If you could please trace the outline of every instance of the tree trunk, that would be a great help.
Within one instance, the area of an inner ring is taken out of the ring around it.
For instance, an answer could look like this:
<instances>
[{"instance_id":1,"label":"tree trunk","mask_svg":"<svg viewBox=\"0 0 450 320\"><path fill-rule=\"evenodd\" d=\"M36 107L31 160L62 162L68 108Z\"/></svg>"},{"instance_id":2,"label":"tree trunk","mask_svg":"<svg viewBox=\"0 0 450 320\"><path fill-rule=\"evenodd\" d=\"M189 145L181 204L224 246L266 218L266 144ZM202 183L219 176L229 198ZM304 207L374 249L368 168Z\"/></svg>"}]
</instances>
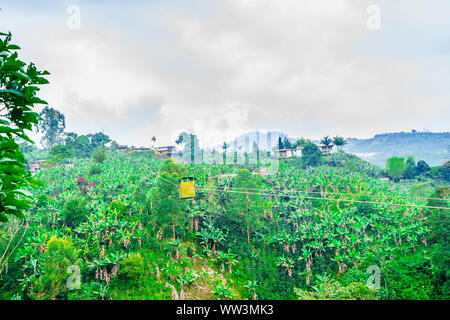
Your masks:
<instances>
[{"instance_id":1,"label":"tree trunk","mask_svg":"<svg viewBox=\"0 0 450 320\"><path fill-rule=\"evenodd\" d=\"M247 235L248 245L250 242L250 238L249 227L249 223L247 223Z\"/></svg>"}]
</instances>

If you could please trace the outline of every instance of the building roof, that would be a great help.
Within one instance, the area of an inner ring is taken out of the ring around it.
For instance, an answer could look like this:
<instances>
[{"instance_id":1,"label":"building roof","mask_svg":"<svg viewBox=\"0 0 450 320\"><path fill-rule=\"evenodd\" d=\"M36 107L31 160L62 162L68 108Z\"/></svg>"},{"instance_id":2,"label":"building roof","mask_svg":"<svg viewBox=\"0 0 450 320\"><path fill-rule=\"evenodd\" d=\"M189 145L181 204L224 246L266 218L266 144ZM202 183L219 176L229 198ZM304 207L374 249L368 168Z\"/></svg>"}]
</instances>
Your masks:
<instances>
[{"instance_id":1,"label":"building roof","mask_svg":"<svg viewBox=\"0 0 450 320\"><path fill-rule=\"evenodd\" d=\"M275 150L278 152L293 151L297 150L294 148L292 149L283 149Z\"/></svg>"}]
</instances>

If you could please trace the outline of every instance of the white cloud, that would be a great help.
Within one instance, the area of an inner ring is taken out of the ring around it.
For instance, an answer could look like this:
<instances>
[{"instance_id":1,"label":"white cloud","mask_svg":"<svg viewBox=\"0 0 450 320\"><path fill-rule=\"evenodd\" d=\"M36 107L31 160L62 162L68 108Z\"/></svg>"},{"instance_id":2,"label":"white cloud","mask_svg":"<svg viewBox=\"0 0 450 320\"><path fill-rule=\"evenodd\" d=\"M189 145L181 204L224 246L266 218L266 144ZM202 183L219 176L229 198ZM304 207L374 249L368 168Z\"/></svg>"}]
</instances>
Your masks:
<instances>
[{"instance_id":1,"label":"white cloud","mask_svg":"<svg viewBox=\"0 0 450 320\"><path fill-rule=\"evenodd\" d=\"M316 138L325 134L366 137L379 132L427 128L445 131L449 118L449 94L443 91L429 93L429 79L445 79L443 71L433 66L426 70L419 65L422 60L391 58L383 54L384 31L369 31L366 27L366 1L334 0L329 2L284 0L229 0L220 2L200 1L204 10L194 15L181 2L169 5L164 3L150 4L139 2L114 2L107 10L120 20L98 14L103 3L92 4L81 2L82 30L69 32L65 27L55 28L55 22L63 20L60 13L47 14L45 21L32 12L8 16L7 23L19 29L19 38L36 58L38 65L52 71L51 84L41 92L48 102L66 114L69 130L96 131L102 129L119 142L137 145L149 143L149 137L156 135L160 144L173 143L173 137L182 130L197 130L204 145L220 144L225 137L233 137L249 130L281 129L290 135ZM381 4L383 10L389 10L387 24L395 24L392 18L401 14L401 8ZM31 24L42 26L31 34L23 32Z\"/></svg>"}]
</instances>

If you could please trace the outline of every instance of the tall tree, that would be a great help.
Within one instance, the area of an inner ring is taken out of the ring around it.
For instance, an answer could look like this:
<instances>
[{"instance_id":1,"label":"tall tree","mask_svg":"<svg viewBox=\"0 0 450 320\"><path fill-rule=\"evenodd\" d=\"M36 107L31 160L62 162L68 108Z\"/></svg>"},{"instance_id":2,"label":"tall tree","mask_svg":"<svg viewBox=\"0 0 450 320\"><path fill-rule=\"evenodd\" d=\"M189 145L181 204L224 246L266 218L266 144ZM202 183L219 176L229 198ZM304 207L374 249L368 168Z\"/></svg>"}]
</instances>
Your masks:
<instances>
[{"instance_id":1,"label":"tall tree","mask_svg":"<svg viewBox=\"0 0 450 320\"><path fill-rule=\"evenodd\" d=\"M336 146L340 152L342 151L342 147L347 144L346 140L343 137L339 136L335 136L332 141Z\"/></svg>"},{"instance_id":2,"label":"tall tree","mask_svg":"<svg viewBox=\"0 0 450 320\"><path fill-rule=\"evenodd\" d=\"M11 215L22 218L26 209L30 207L32 195L25 188L37 186L37 180L32 177L31 173L25 170L25 158L14 138L19 137L29 142L34 143L27 135L26 130L32 131L32 124L38 124L39 114L33 111L35 104L48 104L36 96L36 92L40 90L38 86L49 82L43 77L50 74L46 71L38 71L33 63L28 64L18 59L18 46L10 43L12 37L11 33L0 33L0 222L6 222Z\"/></svg>"},{"instance_id":3,"label":"tall tree","mask_svg":"<svg viewBox=\"0 0 450 320\"><path fill-rule=\"evenodd\" d=\"M66 138L65 139L65 144L73 153L76 157L81 158L86 158L91 157L91 156L93 149L90 140L87 136L83 135L78 136L77 134L72 132L67 132L69 133L65 133Z\"/></svg>"},{"instance_id":4,"label":"tall tree","mask_svg":"<svg viewBox=\"0 0 450 320\"><path fill-rule=\"evenodd\" d=\"M397 181L404 176L404 174L406 167L405 161L403 157L392 157L388 159L386 159L386 169L387 173L390 177L396 181Z\"/></svg>"},{"instance_id":5,"label":"tall tree","mask_svg":"<svg viewBox=\"0 0 450 320\"><path fill-rule=\"evenodd\" d=\"M222 147L223 149L223 163L225 166L226 162L227 152L227 148L228 146L226 142L224 142Z\"/></svg>"},{"instance_id":6,"label":"tall tree","mask_svg":"<svg viewBox=\"0 0 450 320\"><path fill-rule=\"evenodd\" d=\"M37 132L42 132L43 135L41 141L46 148L49 149L62 141L62 137L65 127L65 118L63 114L56 109L45 106L40 115L41 118L37 127Z\"/></svg>"},{"instance_id":7,"label":"tall tree","mask_svg":"<svg viewBox=\"0 0 450 320\"><path fill-rule=\"evenodd\" d=\"M310 143L310 140L303 138L298 139L295 143L294 146L297 147L303 148L309 141Z\"/></svg>"},{"instance_id":8,"label":"tall tree","mask_svg":"<svg viewBox=\"0 0 450 320\"><path fill-rule=\"evenodd\" d=\"M283 148L286 149L293 149L294 147L287 137L284 137L283 142Z\"/></svg>"},{"instance_id":9,"label":"tall tree","mask_svg":"<svg viewBox=\"0 0 450 320\"><path fill-rule=\"evenodd\" d=\"M245 233L247 238L247 242L250 243L252 233L258 230L261 225L264 204L262 196L260 194L256 194L258 190L262 188L262 183L258 176L253 175L250 171L243 169L238 172L238 174L233 181L233 185L237 188L243 188L239 190L249 189L253 191L250 193L235 193L231 194L229 203L227 209L231 214L232 218L236 221L243 224L245 227Z\"/></svg>"},{"instance_id":10,"label":"tall tree","mask_svg":"<svg viewBox=\"0 0 450 320\"><path fill-rule=\"evenodd\" d=\"M173 239L176 239L176 226L182 222L185 217L186 212L183 210L187 204L179 199L178 188L178 180L183 172L183 168L172 161L172 159L167 159L161 168L160 173L160 177L157 182L157 185L153 193L153 199L159 204L155 206L154 217L154 223L160 230L167 234L170 229Z\"/></svg>"},{"instance_id":11,"label":"tall tree","mask_svg":"<svg viewBox=\"0 0 450 320\"><path fill-rule=\"evenodd\" d=\"M414 179L417 175L417 167L415 162L414 157L411 156L407 158L406 162L405 177L408 179Z\"/></svg>"},{"instance_id":12,"label":"tall tree","mask_svg":"<svg viewBox=\"0 0 450 320\"><path fill-rule=\"evenodd\" d=\"M430 166L423 160L419 160L416 167L417 173L418 175L426 173L431 170Z\"/></svg>"},{"instance_id":13,"label":"tall tree","mask_svg":"<svg viewBox=\"0 0 450 320\"><path fill-rule=\"evenodd\" d=\"M317 166L321 161L322 157L322 153L321 151L315 143L311 142L306 142L308 143L305 143L302 149L302 155L303 165L306 166Z\"/></svg>"},{"instance_id":14,"label":"tall tree","mask_svg":"<svg viewBox=\"0 0 450 320\"><path fill-rule=\"evenodd\" d=\"M278 138L278 150L284 149L284 147L281 136Z\"/></svg>"},{"instance_id":15,"label":"tall tree","mask_svg":"<svg viewBox=\"0 0 450 320\"><path fill-rule=\"evenodd\" d=\"M106 144L110 142L111 140L109 137L101 132L97 132L99 133L91 134L87 135L93 148L99 147L100 146L104 147L105 145Z\"/></svg>"}]
</instances>

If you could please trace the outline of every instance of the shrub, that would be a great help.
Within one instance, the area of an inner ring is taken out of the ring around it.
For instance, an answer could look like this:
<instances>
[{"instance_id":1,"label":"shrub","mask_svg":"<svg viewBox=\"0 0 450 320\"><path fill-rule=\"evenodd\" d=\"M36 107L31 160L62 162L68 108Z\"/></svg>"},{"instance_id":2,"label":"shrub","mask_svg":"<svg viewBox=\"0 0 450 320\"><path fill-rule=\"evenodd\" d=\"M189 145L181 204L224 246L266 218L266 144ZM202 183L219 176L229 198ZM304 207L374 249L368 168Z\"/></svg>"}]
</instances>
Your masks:
<instances>
[{"instance_id":1,"label":"shrub","mask_svg":"<svg viewBox=\"0 0 450 320\"><path fill-rule=\"evenodd\" d=\"M109 208L110 211L115 211L121 216L125 215L127 213L127 209L125 205L123 204L121 200L114 200L110 203Z\"/></svg>"},{"instance_id":2,"label":"shrub","mask_svg":"<svg viewBox=\"0 0 450 320\"><path fill-rule=\"evenodd\" d=\"M395 181L397 181L404 176L404 173L406 169L406 165L405 161L403 157L392 157L388 159L386 159L386 171L389 177L393 179Z\"/></svg>"},{"instance_id":3,"label":"shrub","mask_svg":"<svg viewBox=\"0 0 450 320\"><path fill-rule=\"evenodd\" d=\"M83 221L88 213L88 210L85 199L80 196L78 196L68 200L65 204L62 212L62 216L65 224L70 227L75 227Z\"/></svg>"},{"instance_id":4,"label":"shrub","mask_svg":"<svg viewBox=\"0 0 450 320\"><path fill-rule=\"evenodd\" d=\"M103 163L103 162L107 157L105 148L99 146L94 149L92 156L93 160L98 163Z\"/></svg>"},{"instance_id":5,"label":"shrub","mask_svg":"<svg viewBox=\"0 0 450 320\"><path fill-rule=\"evenodd\" d=\"M101 167L97 165L93 165L93 167L92 165L89 171L89 175L96 175L101 173L102 172Z\"/></svg>"},{"instance_id":6,"label":"shrub","mask_svg":"<svg viewBox=\"0 0 450 320\"><path fill-rule=\"evenodd\" d=\"M71 274L67 272L67 268L72 265L78 265L80 261L78 261L78 252L71 241L54 237L48 241L46 249L42 259L42 273L35 283L31 293L31 298L42 299L49 299L64 298L68 291L67 280Z\"/></svg>"},{"instance_id":7,"label":"shrub","mask_svg":"<svg viewBox=\"0 0 450 320\"><path fill-rule=\"evenodd\" d=\"M358 197L357 201L362 201L360 202L356 202L356 206L355 207L358 214L365 217L369 217L373 214L377 214L377 210L372 202L374 202L374 199L367 195L363 195Z\"/></svg>"},{"instance_id":8,"label":"shrub","mask_svg":"<svg viewBox=\"0 0 450 320\"><path fill-rule=\"evenodd\" d=\"M319 165L322 160L322 154L321 150L317 147L317 145L311 142L307 142L302 149L302 154L303 164L306 166L315 166Z\"/></svg>"},{"instance_id":9,"label":"shrub","mask_svg":"<svg viewBox=\"0 0 450 320\"><path fill-rule=\"evenodd\" d=\"M371 289L364 284L360 282L353 282L346 286L341 285L338 281L331 281L329 282L323 283L317 288L315 288L315 291L308 291L300 289L295 289L295 292L299 300L376 300L375 290Z\"/></svg>"},{"instance_id":10,"label":"shrub","mask_svg":"<svg viewBox=\"0 0 450 320\"><path fill-rule=\"evenodd\" d=\"M41 208L45 207L48 203L48 199L50 199L44 194L40 194L37 199L36 206L37 207Z\"/></svg>"},{"instance_id":11,"label":"shrub","mask_svg":"<svg viewBox=\"0 0 450 320\"><path fill-rule=\"evenodd\" d=\"M120 262L119 276L124 279L137 280L141 277L144 272L144 260L140 253L136 253L131 255L124 259Z\"/></svg>"},{"instance_id":12,"label":"shrub","mask_svg":"<svg viewBox=\"0 0 450 320\"><path fill-rule=\"evenodd\" d=\"M416 300L430 299L433 290L432 281L432 271L430 258L425 255L422 251L417 251L416 253L405 256L400 255L387 262L382 271L382 274L385 280L387 299Z\"/></svg>"}]
</instances>

